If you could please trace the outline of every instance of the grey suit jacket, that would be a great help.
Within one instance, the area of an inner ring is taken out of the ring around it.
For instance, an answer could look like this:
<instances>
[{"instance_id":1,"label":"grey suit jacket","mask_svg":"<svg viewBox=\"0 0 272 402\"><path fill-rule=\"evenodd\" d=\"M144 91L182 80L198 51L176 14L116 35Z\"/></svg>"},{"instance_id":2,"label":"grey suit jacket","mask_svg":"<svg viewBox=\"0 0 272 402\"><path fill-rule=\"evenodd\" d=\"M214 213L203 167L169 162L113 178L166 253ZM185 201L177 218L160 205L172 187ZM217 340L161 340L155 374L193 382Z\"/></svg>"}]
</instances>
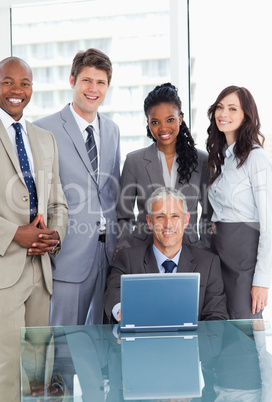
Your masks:
<instances>
[{"instance_id":1,"label":"grey suit jacket","mask_svg":"<svg viewBox=\"0 0 272 402\"><path fill-rule=\"evenodd\" d=\"M27 255L27 249L20 246L13 239L18 227L29 223L29 193L23 178L18 159L8 134L0 120L0 161L1 159L0 192L0 288L7 288L14 285L20 277L24 268ZM34 161L35 177L38 199L38 212L44 216L45 224L51 229L57 229L62 243L64 238L67 225L67 204L60 184L58 160L58 153L56 143L52 134L33 125L26 121L26 125ZM46 255L36 258L41 258L42 268L46 286L48 291L52 294L52 276L50 259L47 252Z\"/></svg>"},{"instance_id":2,"label":"grey suit jacket","mask_svg":"<svg viewBox=\"0 0 272 402\"><path fill-rule=\"evenodd\" d=\"M107 222L106 249L107 257L110 263L116 246L116 201L119 190L120 166L119 144L120 140L119 129L115 123L104 115L98 114L100 129L100 161L98 183L94 178L91 164L86 149L83 138L69 105L66 105L62 110L54 114L36 121L35 124L52 131L56 139L59 151L60 177L64 192L67 197L69 222L66 236L62 246L62 252L56 260L52 261L53 267L53 278L62 281L80 283L89 275L93 262L97 246L99 233L100 209L100 204Z\"/></svg>"},{"instance_id":3,"label":"grey suit jacket","mask_svg":"<svg viewBox=\"0 0 272 402\"><path fill-rule=\"evenodd\" d=\"M194 246L188 246L183 244L179 262L177 272L200 272L199 316L199 320L221 320L228 319L228 315L226 305L226 299L221 272L220 261L217 255ZM158 268L152 245L147 246L131 247L121 249L117 254L110 268L104 300L106 314L110 319L112 310L115 305L120 302L120 281L121 275L126 274L158 273Z\"/></svg>"},{"instance_id":4,"label":"grey suit jacket","mask_svg":"<svg viewBox=\"0 0 272 402\"><path fill-rule=\"evenodd\" d=\"M148 228L146 222L146 213L145 203L154 190L159 187L165 186L161 166L157 154L157 148L155 142L148 147L128 154L123 168L121 180L121 190L117 208L118 225L119 229L118 242L118 247L137 246L147 242L150 244L153 240L151 233ZM193 172L189 184L180 184L177 177L175 188L179 190L186 196L188 211L191 215L189 225L184 234L184 242L191 244L197 242L198 238L198 230L197 226L198 212L198 202L200 202L202 209L199 225L201 239L205 241L209 236L207 229L210 223L212 212L208 199L207 193L208 181L209 179L206 171L207 163L207 153L198 150L198 161L197 172ZM138 213L137 220L135 220L134 211L135 202L136 202Z\"/></svg>"}]
</instances>

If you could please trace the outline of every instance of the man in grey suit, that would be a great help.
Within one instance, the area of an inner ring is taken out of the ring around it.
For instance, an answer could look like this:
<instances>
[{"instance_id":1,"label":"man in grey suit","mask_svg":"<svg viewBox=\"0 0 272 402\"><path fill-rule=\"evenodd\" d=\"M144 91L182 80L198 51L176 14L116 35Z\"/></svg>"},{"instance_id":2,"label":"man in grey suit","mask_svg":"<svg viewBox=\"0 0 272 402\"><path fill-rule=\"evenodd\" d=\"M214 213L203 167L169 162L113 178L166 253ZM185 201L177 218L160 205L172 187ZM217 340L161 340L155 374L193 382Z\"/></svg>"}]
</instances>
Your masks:
<instances>
[{"instance_id":1,"label":"man in grey suit","mask_svg":"<svg viewBox=\"0 0 272 402\"><path fill-rule=\"evenodd\" d=\"M60 176L64 192L67 198L69 209L69 224L61 255L56 261L52 261L53 267L53 295L51 299L50 318L51 325L68 325L101 324L103 315L103 297L108 267L116 247L116 201L119 189L120 168L119 145L120 138L118 126L108 118L98 112L98 108L104 100L110 84L112 73L112 67L111 62L107 55L96 49L88 49L87 51L77 53L74 58L69 79L73 92L73 103L66 105L61 111L34 122L38 126L52 131L59 147ZM95 141L90 145L93 135Z\"/></svg>"},{"instance_id":2,"label":"man in grey suit","mask_svg":"<svg viewBox=\"0 0 272 402\"><path fill-rule=\"evenodd\" d=\"M162 187L154 191L147 202L147 213L146 218L149 229L153 232L153 245L148 245L121 249L117 254L112 264L107 282L107 288L105 294L105 310L109 319L115 318L116 322L121 320L120 290L120 281L121 275L125 274L169 272L169 265L171 265L171 272L200 272L199 320L221 320L228 319L224 290L219 259L215 254L197 247L182 244L184 229L188 226L190 215L187 211L185 196L177 189Z\"/></svg>"},{"instance_id":3,"label":"man in grey suit","mask_svg":"<svg viewBox=\"0 0 272 402\"><path fill-rule=\"evenodd\" d=\"M56 257L63 241L67 225L67 207L65 197L60 184L57 146L52 134L29 123L23 116L23 111L31 99L32 91L32 71L28 64L16 57L10 57L0 61L0 156L1 164L0 187L0 339L0 392L2 400L19 401L20 383L19 379L20 327L47 326L49 317L49 299L52 292L52 270L49 256Z\"/></svg>"}]
</instances>

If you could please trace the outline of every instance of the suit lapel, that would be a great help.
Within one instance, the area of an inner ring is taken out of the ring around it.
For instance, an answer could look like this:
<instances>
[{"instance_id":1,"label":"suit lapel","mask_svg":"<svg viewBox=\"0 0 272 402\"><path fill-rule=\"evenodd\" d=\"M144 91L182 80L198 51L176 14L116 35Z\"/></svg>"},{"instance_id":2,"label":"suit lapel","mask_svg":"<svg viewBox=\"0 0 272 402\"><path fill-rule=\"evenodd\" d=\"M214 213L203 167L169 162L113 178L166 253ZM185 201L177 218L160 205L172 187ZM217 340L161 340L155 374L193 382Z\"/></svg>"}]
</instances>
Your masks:
<instances>
[{"instance_id":1,"label":"suit lapel","mask_svg":"<svg viewBox=\"0 0 272 402\"><path fill-rule=\"evenodd\" d=\"M25 185L25 182L23 178L22 173L19 162L18 157L15 152L13 145L5 128L1 120L0 121L0 141L1 139L3 145L6 150L7 154L19 177L23 184Z\"/></svg>"},{"instance_id":2,"label":"suit lapel","mask_svg":"<svg viewBox=\"0 0 272 402\"><path fill-rule=\"evenodd\" d=\"M144 268L147 274L148 273L159 273L159 272L156 259L153 252L153 246L151 245L147 248L144 260Z\"/></svg>"},{"instance_id":3,"label":"suit lapel","mask_svg":"<svg viewBox=\"0 0 272 402\"><path fill-rule=\"evenodd\" d=\"M158 160L157 149L156 144L155 143L148 147L144 156L144 160L148 161L147 162L145 167L146 171L154 190L159 186L163 186L165 185L162 173L162 170L159 159Z\"/></svg>"},{"instance_id":4,"label":"suit lapel","mask_svg":"<svg viewBox=\"0 0 272 402\"><path fill-rule=\"evenodd\" d=\"M194 272L196 268L197 264L193 263L193 256L190 250L186 245L182 245L182 250L179 261L178 265L177 272ZM153 251L153 245L150 245L147 249L145 254L144 261L144 268L146 273L157 273L159 272L156 259L154 254Z\"/></svg>"},{"instance_id":5,"label":"suit lapel","mask_svg":"<svg viewBox=\"0 0 272 402\"><path fill-rule=\"evenodd\" d=\"M100 136L100 145L99 166L99 170L100 174L98 176L98 183L100 188L102 188L106 180L108 180L108 175L110 174L111 170L112 158L113 160L111 144L109 143L110 139L109 132L110 134L110 128L108 125L107 121L98 113L99 122Z\"/></svg>"},{"instance_id":6,"label":"suit lapel","mask_svg":"<svg viewBox=\"0 0 272 402\"><path fill-rule=\"evenodd\" d=\"M70 105L66 105L62 111L60 112L61 116L64 121L63 127L71 139L77 151L79 156L84 164L86 168L89 172L92 178L96 185L98 184L93 176L93 171L86 149L83 138L77 124L75 119L70 109Z\"/></svg>"},{"instance_id":7,"label":"suit lapel","mask_svg":"<svg viewBox=\"0 0 272 402\"><path fill-rule=\"evenodd\" d=\"M194 272L196 268L196 264L192 262L193 260L193 256L190 250L186 245L182 245L182 249L178 265L177 272Z\"/></svg>"},{"instance_id":8,"label":"suit lapel","mask_svg":"<svg viewBox=\"0 0 272 402\"><path fill-rule=\"evenodd\" d=\"M36 127L30 123L26 121L27 134L28 134L34 164L35 176L35 181L37 192L38 200L41 196L40 191L41 191L40 184L41 184L39 179L38 181L38 175L42 173L43 171L43 164L41 152L42 146L40 143L40 139L36 132L35 133Z\"/></svg>"}]
</instances>

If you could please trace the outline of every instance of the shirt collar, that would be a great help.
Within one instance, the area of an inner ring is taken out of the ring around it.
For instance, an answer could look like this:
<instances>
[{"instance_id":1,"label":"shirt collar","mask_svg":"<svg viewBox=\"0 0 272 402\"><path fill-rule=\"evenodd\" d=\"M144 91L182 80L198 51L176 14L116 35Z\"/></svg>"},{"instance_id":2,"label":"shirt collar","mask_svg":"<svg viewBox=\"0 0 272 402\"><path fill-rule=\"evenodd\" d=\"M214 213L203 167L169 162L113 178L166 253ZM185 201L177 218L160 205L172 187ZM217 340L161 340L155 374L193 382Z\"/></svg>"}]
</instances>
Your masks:
<instances>
[{"instance_id":1,"label":"shirt collar","mask_svg":"<svg viewBox=\"0 0 272 402\"><path fill-rule=\"evenodd\" d=\"M23 115L19 121L15 121L11 116L2 109L0 107L0 118L6 130L8 130L10 126L14 123L21 123L22 126L24 130L25 134L27 134L26 125L25 119Z\"/></svg>"},{"instance_id":2,"label":"shirt collar","mask_svg":"<svg viewBox=\"0 0 272 402\"><path fill-rule=\"evenodd\" d=\"M92 125L96 133L99 134L99 121L98 116L96 113L95 119L90 123L88 122L75 112L75 111L71 102L70 107L71 111L78 125L81 132L82 134L90 124L91 125Z\"/></svg>"},{"instance_id":3,"label":"shirt collar","mask_svg":"<svg viewBox=\"0 0 272 402\"><path fill-rule=\"evenodd\" d=\"M160 267L165 260L170 259L167 257L153 244L153 250L157 263L158 267ZM181 247L177 254L170 260L174 261L177 266L178 266L180 255L182 248L183 247Z\"/></svg>"},{"instance_id":4,"label":"shirt collar","mask_svg":"<svg viewBox=\"0 0 272 402\"><path fill-rule=\"evenodd\" d=\"M236 143L235 141L233 144L232 144L228 147L227 148L225 152L226 152L226 157L229 158L229 157L234 155L234 147Z\"/></svg>"}]
</instances>

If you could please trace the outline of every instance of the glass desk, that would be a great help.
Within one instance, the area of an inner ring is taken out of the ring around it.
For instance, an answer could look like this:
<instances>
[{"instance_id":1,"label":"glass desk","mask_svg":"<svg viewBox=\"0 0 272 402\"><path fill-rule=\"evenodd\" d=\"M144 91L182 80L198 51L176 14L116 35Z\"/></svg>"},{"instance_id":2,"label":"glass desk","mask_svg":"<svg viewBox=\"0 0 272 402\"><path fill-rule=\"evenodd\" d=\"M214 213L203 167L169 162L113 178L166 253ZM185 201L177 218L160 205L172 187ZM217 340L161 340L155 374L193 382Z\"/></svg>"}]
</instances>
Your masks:
<instances>
[{"instance_id":1,"label":"glass desk","mask_svg":"<svg viewBox=\"0 0 272 402\"><path fill-rule=\"evenodd\" d=\"M21 330L21 373L22 401L35 400L89 402L154 401L158 402L175 401L235 401L270 402L272 398L272 330L269 323L262 320L214 321L200 322L197 331L165 333L119 334L117 325L25 328Z\"/></svg>"}]
</instances>

